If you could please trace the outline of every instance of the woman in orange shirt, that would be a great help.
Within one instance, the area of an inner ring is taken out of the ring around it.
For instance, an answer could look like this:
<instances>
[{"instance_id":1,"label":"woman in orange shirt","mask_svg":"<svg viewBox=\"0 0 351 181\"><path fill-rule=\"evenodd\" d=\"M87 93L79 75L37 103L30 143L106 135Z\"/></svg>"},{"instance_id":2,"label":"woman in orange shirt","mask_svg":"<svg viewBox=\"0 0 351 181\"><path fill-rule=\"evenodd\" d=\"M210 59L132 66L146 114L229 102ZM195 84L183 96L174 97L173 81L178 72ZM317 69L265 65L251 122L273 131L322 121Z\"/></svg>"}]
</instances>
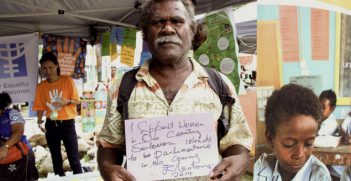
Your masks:
<instances>
[{"instance_id":1,"label":"woman in orange shirt","mask_svg":"<svg viewBox=\"0 0 351 181\"><path fill-rule=\"evenodd\" d=\"M75 128L75 123L74 119L77 115L76 105L80 104L80 100L73 79L67 76L60 75L60 67L56 56L52 52L47 52L41 57L40 62L42 71L47 79L39 83L36 90L36 94L33 109L37 111L38 123L39 127L45 134L50 151L52 159L54 171L56 175L64 176L63 163L61 152L61 140L63 141L71 168L74 174L82 173L82 169L78 155L78 149L77 136ZM44 129L43 122L44 111L46 116L45 127Z\"/></svg>"}]
</instances>

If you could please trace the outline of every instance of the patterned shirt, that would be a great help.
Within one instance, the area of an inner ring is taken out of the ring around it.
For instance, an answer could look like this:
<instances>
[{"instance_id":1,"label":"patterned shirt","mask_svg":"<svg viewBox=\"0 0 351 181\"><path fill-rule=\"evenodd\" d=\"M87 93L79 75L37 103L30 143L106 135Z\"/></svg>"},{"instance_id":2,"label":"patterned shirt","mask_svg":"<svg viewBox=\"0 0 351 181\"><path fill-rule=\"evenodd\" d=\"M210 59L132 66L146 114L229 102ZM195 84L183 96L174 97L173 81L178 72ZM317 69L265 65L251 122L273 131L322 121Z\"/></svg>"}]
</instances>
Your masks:
<instances>
[{"instance_id":1,"label":"patterned shirt","mask_svg":"<svg viewBox=\"0 0 351 181\"><path fill-rule=\"evenodd\" d=\"M149 73L149 69L150 61L146 61L139 70L136 75L137 83L130 97L128 104L128 109L129 119L157 117L163 116L198 113L203 112L209 112L213 113L213 120L217 121L221 114L222 110L222 105L218 96L211 88L208 83L208 74L199 63L192 59L190 60L193 65L193 71L187 78L170 105L168 103L158 83ZM237 100L233 106L224 108L224 112L229 118L230 116L228 133L220 140L220 152L224 151L232 145L239 144L250 150L252 143L252 136L242 110L234 87L227 77L221 74L223 79L229 87L229 94ZM125 150L125 144L124 127L120 113L116 109L117 103L116 99L117 97L120 80L117 80L115 84L110 88L108 107L103 127L98 136L99 143L104 147L116 147ZM231 115L229 116L229 109Z\"/></svg>"},{"instance_id":2,"label":"patterned shirt","mask_svg":"<svg viewBox=\"0 0 351 181\"><path fill-rule=\"evenodd\" d=\"M10 108L6 109L5 109L3 113L0 116L0 137L3 139L7 140L11 137L12 133L11 131L12 127L12 125L18 123L25 124L25 121L22 116L17 110ZM25 142L28 143L28 142L25 135L22 135L20 140Z\"/></svg>"}]
</instances>

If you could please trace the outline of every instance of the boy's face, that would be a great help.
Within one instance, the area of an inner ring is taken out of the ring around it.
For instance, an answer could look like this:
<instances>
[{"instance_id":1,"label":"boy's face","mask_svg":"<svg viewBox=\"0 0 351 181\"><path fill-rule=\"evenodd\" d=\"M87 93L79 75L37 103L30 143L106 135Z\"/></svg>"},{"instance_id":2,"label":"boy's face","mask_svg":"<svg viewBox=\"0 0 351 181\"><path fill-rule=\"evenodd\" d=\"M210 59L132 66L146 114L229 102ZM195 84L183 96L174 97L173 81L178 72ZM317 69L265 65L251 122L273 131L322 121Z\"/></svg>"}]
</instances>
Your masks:
<instances>
[{"instance_id":1,"label":"boy's face","mask_svg":"<svg viewBox=\"0 0 351 181\"><path fill-rule=\"evenodd\" d=\"M287 121L278 125L275 137L270 139L270 137L268 134L268 139L270 143L273 147L275 151L277 158L279 162L279 172L284 175L284 173L293 175L297 173L303 166L309 158L311 154L313 149L313 145L316 135L318 127L317 122L311 116L299 115L291 118Z\"/></svg>"},{"instance_id":2,"label":"boy's face","mask_svg":"<svg viewBox=\"0 0 351 181\"><path fill-rule=\"evenodd\" d=\"M329 116L333 111L332 107L330 105L330 100L328 99L321 99L320 102L322 109L323 120L324 120L329 117Z\"/></svg>"}]
</instances>

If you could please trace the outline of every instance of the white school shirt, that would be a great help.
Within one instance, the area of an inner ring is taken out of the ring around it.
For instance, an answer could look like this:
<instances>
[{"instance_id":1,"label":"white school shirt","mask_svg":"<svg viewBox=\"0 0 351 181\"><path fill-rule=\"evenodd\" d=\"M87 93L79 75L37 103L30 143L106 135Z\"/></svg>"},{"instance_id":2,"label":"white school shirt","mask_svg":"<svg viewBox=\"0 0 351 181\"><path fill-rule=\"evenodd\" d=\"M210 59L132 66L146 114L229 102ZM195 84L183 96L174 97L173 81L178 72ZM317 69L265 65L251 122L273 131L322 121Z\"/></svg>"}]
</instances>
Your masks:
<instances>
[{"instance_id":1,"label":"white school shirt","mask_svg":"<svg viewBox=\"0 0 351 181\"><path fill-rule=\"evenodd\" d=\"M338 128L338 124L334 115L332 114L330 114L328 118L322 122L321 126L318 132L318 135L333 135L336 131Z\"/></svg>"},{"instance_id":2,"label":"white school shirt","mask_svg":"<svg viewBox=\"0 0 351 181\"><path fill-rule=\"evenodd\" d=\"M346 131L347 134L351 135L351 116L347 116L349 117L345 118L341 126L342 129Z\"/></svg>"},{"instance_id":3,"label":"white school shirt","mask_svg":"<svg viewBox=\"0 0 351 181\"><path fill-rule=\"evenodd\" d=\"M351 166L345 169L340 181L351 181Z\"/></svg>"},{"instance_id":4,"label":"white school shirt","mask_svg":"<svg viewBox=\"0 0 351 181\"><path fill-rule=\"evenodd\" d=\"M273 154L268 155L264 152L260 157L255 163L254 168L254 177L253 181L282 181L282 178L279 172L278 167L278 161L275 154L274 156ZM293 179L290 181L331 181L331 178L328 170L324 164L315 157L311 155L307 162L304 165L297 173Z\"/></svg>"}]
</instances>

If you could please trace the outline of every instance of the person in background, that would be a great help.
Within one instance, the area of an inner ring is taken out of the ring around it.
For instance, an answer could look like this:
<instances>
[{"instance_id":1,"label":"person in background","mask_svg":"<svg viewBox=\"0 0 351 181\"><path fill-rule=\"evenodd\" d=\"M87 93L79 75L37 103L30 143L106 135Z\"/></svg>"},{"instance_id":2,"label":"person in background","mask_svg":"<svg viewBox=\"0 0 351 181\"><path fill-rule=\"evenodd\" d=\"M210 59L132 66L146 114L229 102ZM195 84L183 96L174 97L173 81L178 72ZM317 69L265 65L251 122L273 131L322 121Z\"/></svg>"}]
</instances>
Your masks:
<instances>
[{"instance_id":1,"label":"person in background","mask_svg":"<svg viewBox=\"0 0 351 181\"><path fill-rule=\"evenodd\" d=\"M350 166L345 169L343 174L340 180L341 181L351 181L351 166Z\"/></svg>"},{"instance_id":2,"label":"person in background","mask_svg":"<svg viewBox=\"0 0 351 181\"><path fill-rule=\"evenodd\" d=\"M323 115L322 122L319 129L318 134L318 135L322 136L323 135L338 135L339 131L339 127L335 117L333 114L334 109L335 111L336 103L336 95L334 91L332 90L324 90L319 96L320 103L322 107L322 113Z\"/></svg>"},{"instance_id":3,"label":"person in background","mask_svg":"<svg viewBox=\"0 0 351 181\"><path fill-rule=\"evenodd\" d=\"M335 180L339 180L340 177L340 181L351 181L351 169L350 165L349 167L333 165L334 166L328 166L328 168L330 171L332 175L332 176ZM345 145L347 145L351 144L351 110L347 115L342 124L340 129L341 139L341 143Z\"/></svg>"},{"instance_id":4,"label":"person in background","mask_svg":"<svg viewBox=\"0 0 351 181\"><path fill-rule=\"evenodd\" d=\"M341 126L341 132L342 140L343 144L351 144L351 111L346 115L348 115L344 120Z\"/></svg>"},{"instance_id":5,"label":"person in background","mask_svg":"<svg viewBox=\"0 0 351 181\"><path fill-rule=\"evenodd\" d=\"M312 155L314 141L317 135L319 121L322 119L321 108L318 98L310 89L294 84L287 84L280 89L274 91L268 99L265 109L265 121L266 129L265 133L267 141L273 149L275 154L269 154L263 153L255 163L254 168L254 181L274 181L278 180L283 181L330 181L331 177L325 165Z\"/></svg>"},{"instance_id":6,"label":"person in background","mask_svg":"<svg viewBox=\"0 0 351 181\"><path fill-rule=\"evenodd\" d=\"M111 68L111 79L109 83L110 86L108 87L112 87L111 86L116 80L116 72L117 70L115 65L112 65Z\"/></svg>"},{"instance_id":7,"label":"person in background","mask_svg":"<svg viewBox=\"0 0 351 181\"><path fill-rule=\"evenodd\" d=\"M51 155L53 164L54 173L60 176L64 176L63 163L61 152L61 141L63 141L66 151L70 166L74 174L82 173L82 169L78 155L78 148L77 137L74 118L77 116L77 106L80 102L76 87L72 78L66 76L60 75L60 70L59 63L56 56L51 51L43 54L40 60L41 68L47 79L38 84L34 101L33 110L37 111L38 125L41 130L45 133L46 138ZM46 117L46 121L43 121L44 111ZM45 128L43 125L45 122Z\"/></svg>"},{"instance_id":8,"label":"person in background","mask_svg":"<svg viewBox=\"0 0 351 181\"><path fill-rule=\"evenodd\" d=\"M197 23L197 28L195 34L194 39L192 43L192 47L195 52L206 40L208 35L207 25L206 27L206 25L204 21L205 20L199 20Z\"/></svg>"},{"instance_id":9,"label":"person in background","mask_svg":"<svg viewBox=\"0 0 351 181\"><path fill-rule=\"evenodd\" d=\"M140 25L143 32L143 38L148 44L153 57L142 65L136 75L137 83L130 98L128 107L129 119L142 118L161 116L187 114L202 112L210 112L214 114L214 120L217 121L222 111L222 105L218 96L211 88L208 83L208 75L201 65L193 59L188 57L188 52L192 47L192 41L194 37L196 29L196 22L194 16L194 8L191 0L148 0L144 2L140 11L141 17ZM222 159L212 171L209 176L183 179L192 181L199 180L239 181L241 177L245 172L249 162L249 150L252 145L252 136L238 101L230 107L226 106L225 110L229 110L226 115L229 120L229 129L225 136L221 139L219 148ZM134 173L130 173L126 168L122 167L123 157L126 151L122 115L115 109L117 100L114 100L112 106L107 110L108 117L105 121L103 127L98 136L98 164L101 175L105 180L122 180L126 181L135 180ZM233 85L227 77L221 74L221 76L229 90L229 94L237 100L238 98Z\"/></svg>"},{"instance_id":10,"label":"person in background","mask_svg":"<svg viewBox=\"0 0 351 181\"><path fill-rule=\"evenodd\" d=\"M344 145L345 144L351 144L351 110L348 114L347 118L345 118L343 122L341 128L341 132ZM350 166L346 168L345 167L343 175L341 177L340 181L351 181L351 166Z\"/></svg>"},{"instance_id":11,"label":"person in background","mask_svg":"<svg viewBox=\"0 0 351 181\"><path fill-rule=\"evenodd\" d=\"M323 117L322 122L319 129L318 134L320 136L330 135L331 136L339 136L341 131L336 119L333 113L336 107L337 98L335 93L333 90L329 89L330 90L324 90L319 96L320 103L322 108ZM345 168L344 166L332 165L327 165L327 169L328 168L330 173L333 178L339 180Z\"/></svg>"},{"instance_id":12,"label":"person in background","mask_svg":"<svg viewBox=\"0 0 351 181\"><path fill-rule=\"evenodd\" d=\"M16 110L12 108L9 108L12 102L10 95L3 91L0 95L0 157L0 161L6 159L7 155L12 153L9 152L9 148L19 143L24 143L30 148L27 155L21 159L12 163L6 164L0 164L0 181L26 180L37 180L39 176L38 177L38 172L35 166L35 157L31 147L25 135L23 135L24 131L24 127L25 121L20 113Z\"/></svg>"}]
</instances>

